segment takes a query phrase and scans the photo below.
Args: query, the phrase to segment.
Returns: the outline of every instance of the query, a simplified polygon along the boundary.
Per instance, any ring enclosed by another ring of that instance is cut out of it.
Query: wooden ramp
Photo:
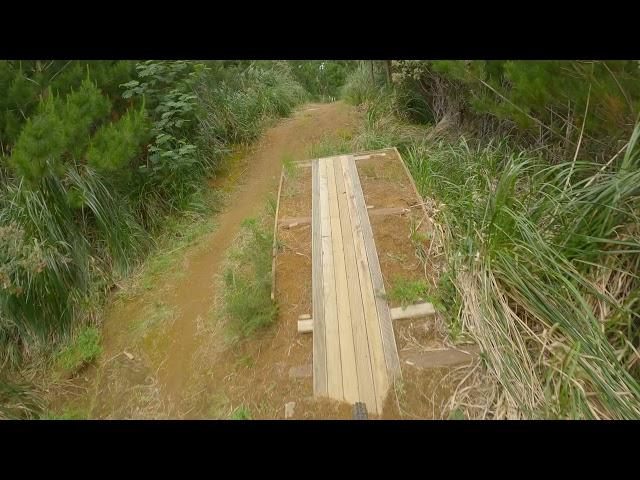
[[[363,401],[370,412],[380,414],[390,386],[400,374],[400,366],[389,307],[384,297],[384,284],[360,181],[352,155],[346,155],[312,160],[312,236],[313,314],[313,372],[314,394],[354,403]]]

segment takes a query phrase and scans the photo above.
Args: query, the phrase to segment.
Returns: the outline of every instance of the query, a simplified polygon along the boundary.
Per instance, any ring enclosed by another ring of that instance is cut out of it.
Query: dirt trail
[[[263,207],[267,195],[276,192],[283,158],[304,159],[311,144],[319,140],[322,135],[335,133],[349,125],[352,112],[342,103],[328,104],[312,104],[268,131],[247,160],[248,165],[240,186],[228,203],[228,208],[218,216],[216,232],[206,241],[209,247],[188,259],[183,267],[186,272],[184,279],[176,285],[169,303],[179,307],[178,318],[169,334],[173,340],[173,347],[169,353],[165,369],[161,370],[161,377],[167,393],[176,401],[183,388],[183,384],[188,377],[185,372],[189,367],[194,346],[197,318],[205,316],[210,307],[213,294],[211,287],[212,275],[218,271],[225,253],[238,233],[242,221],[246,218],[258,215]]]
[[[160,283],[136,298],[122,302],[114,302],[107,311],[104,327],[104,351],[97,366],[85,373],[80,395],[76,398],[83,399],[91,417],[106,418],[180,418],[205,415],[207,399],[202,396],[215,390],[202,366],[203,358],[197,352],[207,349],[214,340],[214,335],[199,335],[214,306],[214,275],[219,274],[226,252],[239,232],[241,223],[245,218],[258,215],[264,207],[267,196],[276,192],[283,159],[304,160],[310,146],[325,136],[343,135],[355,129],[358,119],[355,110],[339,101],[329,104],[308,104],[267,131],[246,159],[246,169],[226,204],[225,210],[216,217],[216,228],[186,252],[180,264]]]

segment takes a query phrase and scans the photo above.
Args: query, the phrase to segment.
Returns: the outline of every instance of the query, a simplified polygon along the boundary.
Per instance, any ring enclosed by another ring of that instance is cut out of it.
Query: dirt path
[[[104,350],[96,366],[85,372],[78,386],[80,394],[75,396],[73,403],[84,410],[93,418],[182,418],[225,415],[234,405],[227,406],[228,400],[222,400],[223,408],[211,409],[211,398],[217,392],[216,382],[228,380],[227,376],[210,374],[208,368],[223,359],[218,358],[224,337],[209,320],[216,315],[214,300],[214,277],[219,274],[226,252],[239,232],[241,223],[246,218],[258,215],[264,207],[268,195],[276,193],[283,159],[304,160],[310,146],[325,136],[345,135],[357,126],[358,118],[355,110],[339,101],[329,104],[308,104],[267,131],[247,157],[239,185],[233,190],[224,211],[215,218],[216,228],[186,252],[180,262],[171,268],[171,273],[141,295],[112,304],[107,311],[103,330]]]

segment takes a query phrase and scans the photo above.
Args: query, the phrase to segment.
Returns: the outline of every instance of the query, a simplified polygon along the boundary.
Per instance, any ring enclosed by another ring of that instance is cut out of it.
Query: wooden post
[[[281,192],[284,176],[284,167],[282,167],[278,190],[278,193],[276,206],[274,222],[273,238],[272,253],[272,282],[271,295],[270,297],[273,302],[275,296],[276,266],[277,246],[278,218],[280,198]]]

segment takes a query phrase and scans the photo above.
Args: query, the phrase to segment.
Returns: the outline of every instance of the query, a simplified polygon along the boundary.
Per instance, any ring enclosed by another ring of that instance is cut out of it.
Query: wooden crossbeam
[[[411,210],[405,207],[388,207],[386,208],[368,208],[368,212],[370,216],[389,215],[402,215],[410,212]],[[278,220],[278,225],[284,228],[295,228],[293,227],[308,225],[312,223],[312,217],[289,217]]]
[[[424,303],[415,304],[404,307],[390,308],[390,315],[392,320],[401,320],[405,319],[416,318],[433,315],[435,314],[435,309],[431,303],[426,302]],[[298,333],[313,333],[313,319],[308,315],[299,316],[298,323]]]

